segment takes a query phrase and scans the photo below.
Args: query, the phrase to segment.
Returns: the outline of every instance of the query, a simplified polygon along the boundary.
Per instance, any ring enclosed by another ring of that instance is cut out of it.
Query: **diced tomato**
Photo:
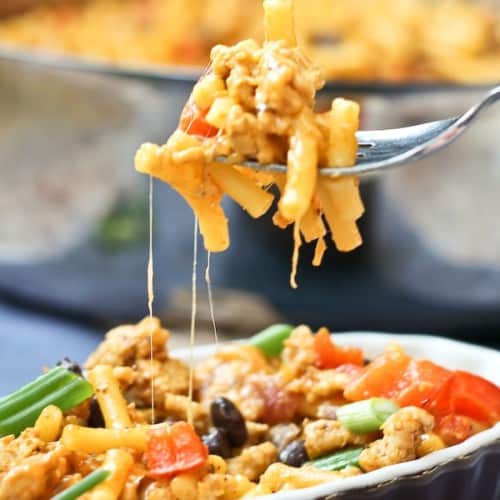
[[[200,439],[191,425],[185,422],[177,422],[167,428],[151,431],[146,452],[146,461],[150,476],[156,479],[166,479],[178,473],[194,470],[202,466],[206,461],[208,457],[208,450],[206,446]]]
[[[479,432],[484,430],[484,426],[467,416],[450,414],[450,415],[445,416],[438,421],[435,431],[442,439],[448,447],[459,443]]]
[[[316,355],[316,366],[321,369],[332,369],[344,364],[363,365],[363,353],[361,349],[346,346],[346,347],[337,346],[331,339],[331,337],[327,329],[323,328],[318,331],[314,338],[314,348]]]
[[[259,384],[258,389],[264,401],[264,409],[262,417],[263,422],[272,425],[283,422],[288,422],[293,420],[298,404],[298,397],[295,395],[283,390],[276,381],[272,380],[270,376],[264,383]]]
[[[435,397],[430,400],[426,407],[430,412],[439,417],[444,415],[453,414],[463,415],[483,423],[491,425],[500,420],[500,388],[494,384],[483,378],[463,371],[456,371]]]
[[[186,104],[181,114],[179,124],[179,128],[183,131],[191,135],[206,137],[212,137],[218,134],[218,129],[208,123],[205,119],[208,110],[202,110],[190,99]]]
[[[377,357],[369,364],[362,369],[347,385],[344,391],[344,397],[349,400],[356,401],[366,399],[373,397],[382,397],[393,398],[399,394],[404,374],[411,360],[411,358],[402,351],[398,350],[389,350]]]

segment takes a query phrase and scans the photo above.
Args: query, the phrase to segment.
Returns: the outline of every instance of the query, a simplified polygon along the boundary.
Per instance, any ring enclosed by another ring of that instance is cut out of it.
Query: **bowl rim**
[[[426,473],[439,473],[443,466],[461,460],[482,449],[500,442],[500,422],[494,426],[473,436],[460,444],[446,448],[412,461],[393,465],[360,475],[301,489],[281,492],[264,496],[258,496],[258,500],[309,500],[337,494],[382,487],[399,479]],[[401,334],[361,331],[355,332],[335,333],[335,340],[340,344],[352,344],[364,346],[361,342],[368,342],[373,347],[378,346],[381,351],[389,342],[399,342],[411,355],[412,349],[417,348],[437,352],[451,360],[458,354],[467,356],[482,363],[486,360],[492,364],[500,364],[500,351],[460,341],[438,336],[411,334]],[[192,354],[190,348],[173,349],[170,354],[187,362],[202,360],[217,350],[215,345],[194,346]],[[233,341],[220,343],[219,346],[245,343],[244,338]],[[484,366],[478,363],[478,367]]]
[[[132,63],[112,61],[89,56],[78,56],[39,49],[31,50],[1,41],[0,46],[0,60],[54,68],[60,70],[64,70],[97,73],[105,75],[125,77],[155,82],[186,83],[195,83],[203,72],[199,66],[145,63]],[[453,91],[457,92],[487,90],[496,84],[495,82],[480,84],[463,84],[448,82],[431,81],[411,82],[356,81],[342,80],[337,81],[328,80],[322,90],[348,93],[353,94],[415,94],[439,91],[448,92]]]

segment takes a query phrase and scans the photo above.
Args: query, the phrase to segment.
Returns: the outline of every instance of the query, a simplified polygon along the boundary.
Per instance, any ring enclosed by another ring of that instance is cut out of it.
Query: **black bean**
[[[223,429],[227,432],[230,443],[236,447],[242,446],[248,438],[248,434],[245,421],[241,413],[235,404],[227,398],[219,397],[212,402],[210,409],[212,421],[215,426]]]
[[[279,459],[281,462],[294,467],[300,467],[309,460],[309,457],[306,450],[304,440],[296,440],[287,445],[279,454]]]
[[[94,396],[91,401],[90,406],[90,410],[88,422],[88,426],[94,428],[101,428],[105,427],[105,424],[103,416],[97,400]]]
[[[83,374],[81,366],[76,362],[71,361],[68,357],[64,357],[64,358],[56,363],[56,366],[59,366],[64,368],[67,370],[72,372],[76,374],[76,375],[83,376]]]
[[[218,428],[214,428],[206,435],[202,436],[202,440],[208,448],[210,454],[218,455],[223,458],[230,458],[232,455],[232,451],[227,432],[223,429]]]

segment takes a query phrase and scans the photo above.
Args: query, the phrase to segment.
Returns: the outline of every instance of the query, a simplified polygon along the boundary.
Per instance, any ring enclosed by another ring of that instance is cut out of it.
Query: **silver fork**
[[[374,174],[417,160],[434,153],[447,146],[455,140],[466,130],[482,111],[500,99],[500,86],[497,86],[487,93],[480,102],[458,117],[420,124],[413,126],[395,129],[367,131],[357,131],[358,151],[356,166],[350,167],[327,167],[319,169],[321,174],[332,177]],[[247,161],[239,164],[258,170],[277,172],[286,172],[287,166],[279,164],[261,164],[255,161]],[[222,162],[226,161],[222,156],[216,159]]]

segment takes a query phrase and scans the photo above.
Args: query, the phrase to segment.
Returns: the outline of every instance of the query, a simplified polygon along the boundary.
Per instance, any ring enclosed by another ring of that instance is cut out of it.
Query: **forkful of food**
[[[314,244],[313,266],[319,266],[332,239],[338,251],[347,252],[361,246],[362,240],[357,223],[365,211],[359,190],[359,177],[409,163],[444,147],[464,132],[480,112],[500,98],[500,87],[491,90],[483,100],[460,117],[395,130],[359,131],[360,106],[356,102],[339,97],[334,99],[326,112],[316,112],[315,93],[325,85],[321,69],[316,67],[297,44],[294,27],[294,0],[263,0],[265,41],[261,44],[253,40],[244,40],[232,46],[218,45],[212,49],[210,66],[195,85],[180,117],[178,128],[163,145],[147,143],[140,147],[135,158],[136,170],[166,182],[183,197],[192,208],[207,251],[222,252],[230,246],[229,225],[222,203],[223,197],[228,196],[254,218],[259,218],[274,207],[272,222],[281,229],[293,227],[291,286],[295,288],[300,249],[303,244]]]
[[[356,136],[358,149],[355,166],[325,167],[318,169],[321,175],[333,177],[350,176],[354,175],[359,176],[379,173],[397,167],[403,166],[432,154],[448,146],[464,133],[480,115],[484,111],[500,99],[500,86],[497,86],[484,95],[480,101],[460,116],[401,128],[383,130],[357,131]],[[238,163],[244,166],[261,171],[287,173],[287,166],[275,163],[263,164],[256,161],[248,160]],[[217,161],[228,162],[228,158],[218,157]]]

